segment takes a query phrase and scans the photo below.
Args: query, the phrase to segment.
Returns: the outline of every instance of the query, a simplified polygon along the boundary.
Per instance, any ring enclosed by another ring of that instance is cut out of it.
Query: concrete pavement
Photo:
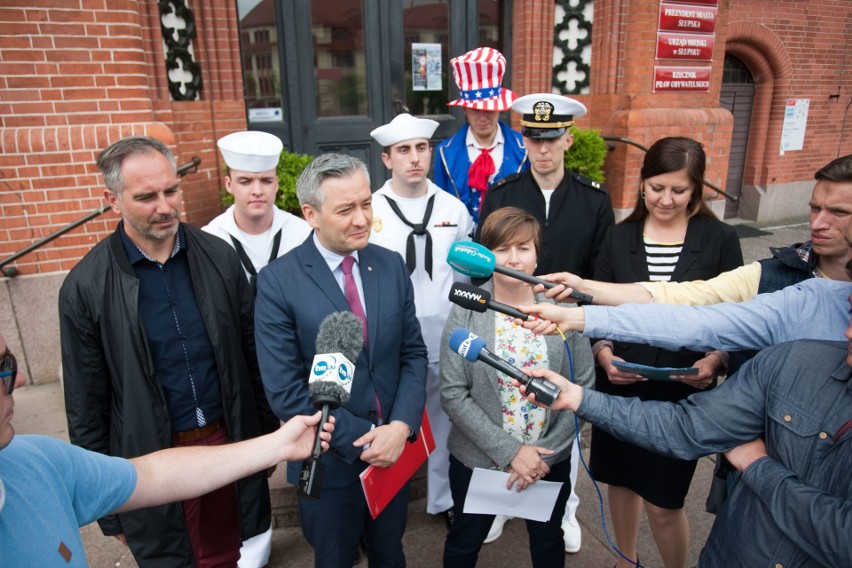
[[[38,433],[68,440],[61,385],[56,382],[37,386],[26,386],[15,391],[16,411],[13,423],[18,433]],[[295,523],[293,488],[284,482],[283,468],[279,467],[272,480],[276,527],[274,531],[271,567],[305,567],[313,565],[313,554]],[[409,566],[413,568],[440,566],[446,530],[443,519],[425,514],[424,484],[422,470],[415,480],[404,542]],[[598,495],[588,476],[581,469],[578,487],[581,503],[577,516],[583,532],[583,545],[579,554],[567,555],[566,566],[609,568],[615,563],[615,557],[608,544],[602,528]],[[759,231],[768,233],[740,238],[746,262],[766,257],[770,246],[781,246],[808,239],[807,220],[794,219],[765,226],[733,221],[741,227],[743,235],[752,235]],[[688,566],[696,566],[698,553],[706,539],[715,517],[704,512],[704,502],[713,468],[713,458],[707,457],[700,460],[686,503],[690,524],[692,546]],[[516,519],[507,523],[502,538],[482,548],[479,565],[498,568],[506,567],[521,568],[531,566],[527,549],[527,537],[524,522]],[[95,523],[81,529],[90,565],[94,567],[136,567],[135,562],[129,552],[114,539],[103,536]],[[643,522],[639,538],[639,556],[645,567],[663,566],[647,525]],[[588,460],[588,431],[583,440],[583,454]],[[602,489],[604,504],[602,508],[606,512],[606,490]]]

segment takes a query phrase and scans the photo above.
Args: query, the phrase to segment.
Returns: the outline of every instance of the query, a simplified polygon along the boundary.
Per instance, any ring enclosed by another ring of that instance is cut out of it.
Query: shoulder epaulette
[[[607,193],[606,188],[600,183],[587,177],[582,175],[575,172],[571,172],[572,175],[575,181],[585,186],[602,192]]]
[[[519,173],[514,173],[506,176],[495,182],[489,187],[489,191],[496,189],[508,183],[513,182],[520,178],[523,172]]]

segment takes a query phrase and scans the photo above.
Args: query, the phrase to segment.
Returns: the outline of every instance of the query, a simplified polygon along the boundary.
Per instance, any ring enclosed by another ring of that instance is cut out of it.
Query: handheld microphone
[[[517,380],[525,385],[528,393],[534,393],[538,402],[548,406],[552,405],[561,391],[557,385],[540,377],[530,377],[503,359],[490,352],[486,347],[485,341],[465,328],[457,328],[451,335],[448,342],[450,348],[470,362],[482,361],[501,372]]]
[[[297,485],[297,493],[308,498],[319,498],[326,465],[319,461],[322,454],[321,439],[319,435],[328,419],[330,411],[340,407],[348,402],[357,359],[363,346],[363,329],[360,321],[351,311],[330,313],[320,324],[315,344],[316,354],[314,358],[308,384],[314,407],[321,410],[321,419],[318,425],[314,446],[311,456],[304,460]]]
[[[471,242],[460,241],[453,244],[447,256],[447,261],[450,266],[460,273],[473,278],[489,278],[496,272],[534,285],[541,284],[547,289],[554,288],[557,284],[531,275],[496,264],[496,259],[494,253],[480,244]],[[593,299],[591,295],[572,289],[570,296],[582,301],[592,303]]]
[[[452,286],[449,293],[449,300],[454,303],[466,309],[477,312],[483,313],[488,309],[502,313],[506,315],[526,321],[533,321],[535,318],[511,306],[491,299],[491,295],[488,291],[470,284],[456,282]]]

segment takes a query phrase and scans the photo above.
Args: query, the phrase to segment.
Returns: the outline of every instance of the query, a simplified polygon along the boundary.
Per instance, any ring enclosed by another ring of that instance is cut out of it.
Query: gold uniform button
[[[784,417],[784,421],[789,423],[790,421],[791,423],[792,417],[789,415],[785,415]],[[781,566],[779,565],[778,565],[779,567]]]
[[[819,437],[820,439],[824,440],[828,438],[828,434],[825,432],[820,432]]]
[[[775,568],[784,568],[782,564],[780,563],[776,563],[775,566]]]

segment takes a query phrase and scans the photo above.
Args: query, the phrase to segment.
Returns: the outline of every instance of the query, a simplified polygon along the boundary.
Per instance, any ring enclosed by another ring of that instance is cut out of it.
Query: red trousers
[[[183,501],[185,521],[198,568],[235,568],[240,557],[241,537],[239,510],[234,484],[229,484],[224,487],[196,498]],[[209,446],[222,445],[228,442],[226,430],[222,427],[207,437],[188,443],[173,443],[173,446]]]

